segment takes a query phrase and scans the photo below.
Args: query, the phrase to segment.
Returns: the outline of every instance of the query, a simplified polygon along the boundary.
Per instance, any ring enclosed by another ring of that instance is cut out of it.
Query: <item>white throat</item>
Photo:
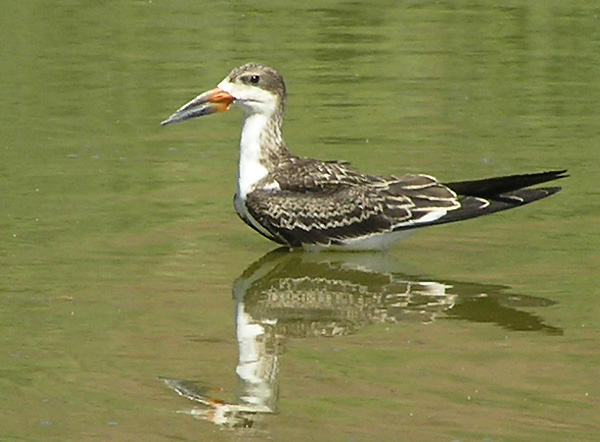
[[[244,115],[240,144],[240,150],[237,187],[237,197],[245,200],[247,194],[252,191],[255,184],[267,175],[268,171],[261,163],[261,136],[268,122],[268,117],[259,113]]]

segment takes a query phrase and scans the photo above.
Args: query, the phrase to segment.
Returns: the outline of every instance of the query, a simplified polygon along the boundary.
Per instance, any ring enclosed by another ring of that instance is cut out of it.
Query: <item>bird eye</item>
[[[258,75],[254,75],[250,76],[249,80],[251,84],[258,84],[260,80],[260,76]]]

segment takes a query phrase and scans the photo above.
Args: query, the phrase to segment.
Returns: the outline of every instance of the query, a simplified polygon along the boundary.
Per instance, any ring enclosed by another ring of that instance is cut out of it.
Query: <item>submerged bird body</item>
[[[361,250],[385,249],[412,229],[477,217],[526,204],[556,193],[561,187],[527,188],[566,176],[564,170],[449,183],[441,183],[429,175],[379,176],[359,173],[346,163],[298,157],[289,151],[283,139],[282,128],[286,91],[283,77],[275,69],[251,63],[235,69],[214,89],[198,96],[175,112],[163,125],[179,122],[190,118],[228,110],[231,105],[239,106],[244,112],[241,136],[237,188],[233,203],[237,213],[248,225],[266,237],[282,245],[312,249],[338,249]]]

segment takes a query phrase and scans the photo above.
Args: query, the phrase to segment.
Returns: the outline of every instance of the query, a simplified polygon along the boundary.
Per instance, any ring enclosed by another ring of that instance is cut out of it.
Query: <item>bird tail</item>
[[[547,197],[560,191],[561,187],[528,188],[531,186],[567,177],[566,170],[560,170],[529,174],[517,175],[489,178],[480,180],[445,183],[445,185],[457,193],[461,205],[459,209],[450,211],[444,216],[431,224],[443,224],[477,217],[521,206]]]
[[[566,170],[557,170],[531,174],[527,174],[506,176],[483,179],[480,180],[443,183],[459,195],[470,196],[485,198],[494,198],[499,197],[504,194],[511,193],[535,185],[567,177]],[[552,192],[535,199],[542,198],[558,191],[560,187],[547,189],[557,189]],[[529,193],[529,197],[534,196]],[[534,201],[534,199],[528,202]]]

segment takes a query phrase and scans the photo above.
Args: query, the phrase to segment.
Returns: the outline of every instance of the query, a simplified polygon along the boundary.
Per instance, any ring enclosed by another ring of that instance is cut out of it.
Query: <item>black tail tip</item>
[[[570,176],[567,169],[564,169],[560,170],[552,171],[546,172],[546,173],[554,177],[554,179],[557,179],[566,178]]]

